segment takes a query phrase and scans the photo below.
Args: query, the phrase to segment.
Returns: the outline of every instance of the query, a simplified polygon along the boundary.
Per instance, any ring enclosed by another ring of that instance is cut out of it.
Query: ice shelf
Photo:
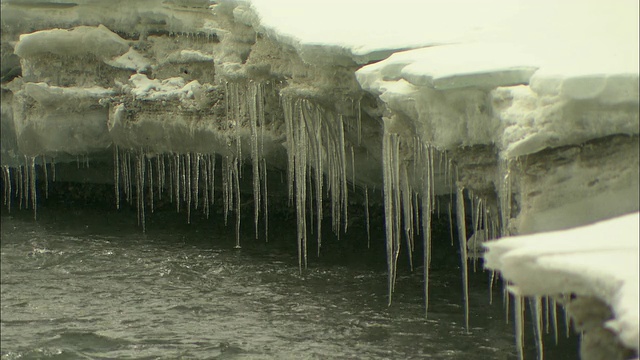
[[[513,283],[511,291],[522,296],[558,296],[562,294],[573,294],[583,297],[595,297],[611,307],[612,317],[600,325],[613,332],[625,346],[638,352],[639,337],[638,284],[638,246],[640,217],[639,212],[623,216],[572,229],[506,238],[485,245],[488,250],[485,256],[487,267],[500,271],[503,277]]]
[[[320,253],[322,219],[331,217],[331,229],[338,235],[348,230],[353,199],[364,199],[368,213],[372,189],[382,190],[385,216],[389,298],[391,304],[400,252],[414,252],[416,238],[424,244],[425,312],[427,308],[431,242],[431,215],[441,211],[453,219],[451,239],[457,234],[465,295],[468,259],[479,260],[483,243],[502,237],[566,229],[639,211],[639,76],[638,1],[620,0],[613,4],[594,0],[516,2],[509,0],[428,0],[370,1],[206,0],[76,1],[72,3],[53,1],[2,0],[1,40],[2,74],[1,164],[5,205],[37,208],[37,182],[55,180],[55,163],[93,159],[114,169],[113,177],[99,181],[113,182],[116,198],[136,205],[141,228],[154,208],[154,199],[166,197],[190,220],[191,211],[210,212],[214,188],[223,192],[222,212],[235,215],[235,229],[239,231],[242,192],[252,192],[256,238],[268,237],[269,197],[276,193],[267,180],[273,170],[286,172],[281,182],[296,212],[300,272],[306,267],[311,241]],[[519,310],[525,309],[523,297],[515,301]],[[532,299],[532,309],[539,309],[539,300]]]

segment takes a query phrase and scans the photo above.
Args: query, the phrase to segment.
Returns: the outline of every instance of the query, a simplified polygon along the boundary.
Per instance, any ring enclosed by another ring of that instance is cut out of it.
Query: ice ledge
[[[484,245],[488,251],[485,256],[486,267],[500,271],[503,277],[515,284],[518,295],[531,296],[550,296],[573,293],[579,296],[593,296],[608,304],[613,310],[614,318],[606,322],[606,327],[614,332],[625,346],[638,352],[639,348],[639,275],[638,252],[640,213],[636,212],[631,214],[585,226],[572,229],[503,239]]]

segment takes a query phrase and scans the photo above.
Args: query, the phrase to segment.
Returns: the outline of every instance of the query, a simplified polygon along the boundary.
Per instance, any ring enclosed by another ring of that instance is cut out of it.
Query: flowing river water
[[[489,304],[488,274],[481,271],[471,274],[470,295],[470,333],[465,333],[458,266],[445,261],[431,271],[431,299],[428,319],[424,318],[421,269],[400,271],[393,304],[387,307],[387,276],[383,253],[370,256],[374,249],[345,247],[334,250],[335,256],[310,257],[309,268],[299,273],[295,248],[284,244],[295,243],[295,226],[285,219],[274,219],[269,243],[253,239],[252,226],[247,225],[241,249],[235,249],[233,226],[224,227],[220,219],[195,219],[187,226],[182,215],[168,212],[152,215],[145,234],[135,225],[135,214],[86,206],[75,210],[51,207],[39,209],[38,220],[34,221],[29,211],[3,211],[1,246],[1,359],[178,359],[516,359],[512,320],[507,325],[499,285],[493,288],[493,305]],[[575,343],[564,346],[547,345],[558,359],[575,357]],[[527,356],[535,359],[535,346],[529,341]],[[348,244],[349,238],[345,235],[336,244]],[[371,241],[383,241],[381,233]]]

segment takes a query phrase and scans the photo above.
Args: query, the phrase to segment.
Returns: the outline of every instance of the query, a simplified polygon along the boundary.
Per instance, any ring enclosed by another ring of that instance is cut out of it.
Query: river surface
[[[233,228],[186,226],[161,218],[144,234],[132,222],[130,214],[106,213],[86,209],[66,214],[53,210],[40,212],[38,222],[25,212],[3,213],[1,249],[1,348],[3,359],[157,359],[477,359],[516,359],[512,324],[506,324],[499,288],[494,290],[494,304],[490,306],[485,272],[471,276],[471,332],[464,331],[459,272],[446,269],[432,271],[430,310],[428,320],[423,317],[421,270],[400,272],[393,305],[387,307],[386,288],[387,274],[383,267],[336,261],[310,261],[310,267],[300,275],[294,247],[289,252],[264,243],[235,250]],[[245,242],[256,243],[248,230]],[[284,230],[281,236],[291,236]]]

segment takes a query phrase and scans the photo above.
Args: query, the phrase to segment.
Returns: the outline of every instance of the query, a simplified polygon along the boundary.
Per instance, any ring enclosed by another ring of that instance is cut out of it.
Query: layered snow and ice
[[[370,191],[383,190],[390,297],[391,302],[399,253],[416,249],[414,240],[422,237],[426,309],[428,305],[430,248],[432,215],[439,211],[455,221],[463,276],[467,278],[467,258],[475,259],[481,243],[500,237],[566,229],[638,211],[639,116],[638,1],[540,1],[402,0],[391,2],[364,1],[198,0],[115,2],[77,1],[73,3],[2,0],[2,162],[6,196],[20,196],[20,204],[36,206],[35,167],[61,161],[113,155],[115,196],[134,202],[134,194],[149,193],[150,203],[136,199],[140,223],[144,227],[145,207],[153,209],[153,199],[168,195],[178,211],[210,210],[217,157],[222,164],[223,212],[234,212],[239,230],[242,167],[250,163],[256,232],[260,222],[268,229],[267,171],[287,171],[284,185],[297,214],[300,267],[306,266],[310,231],[316,231],[319,253],[322,217],[332,217],[332,230],[338,234],[348,230],[351,193],[359,192],[368,215]],[[616,321],[638,321],[616,311]],[[584,285],[596,293],[599,282]],[[600,298],[615,309],[614,298]],[[519,287],[526,288],[528,280],[519,278]],[[6,184],[27,184],[30,190]]]
[[[485,245],[488,251],[485,256],[487,267],[500,271],[503,277],[512,282],[511,291],[521,296],[552,296],[572,293],[579,296],[589,296],[597,298],[610,306],[614,317],[606,321],[603,326],[615,333],[625,346],[638,352],[639,336],[639,314],[638,305],[639,279],[638,254],[640,214],[636,212],[631,214],[572,229],[502,239]]]

